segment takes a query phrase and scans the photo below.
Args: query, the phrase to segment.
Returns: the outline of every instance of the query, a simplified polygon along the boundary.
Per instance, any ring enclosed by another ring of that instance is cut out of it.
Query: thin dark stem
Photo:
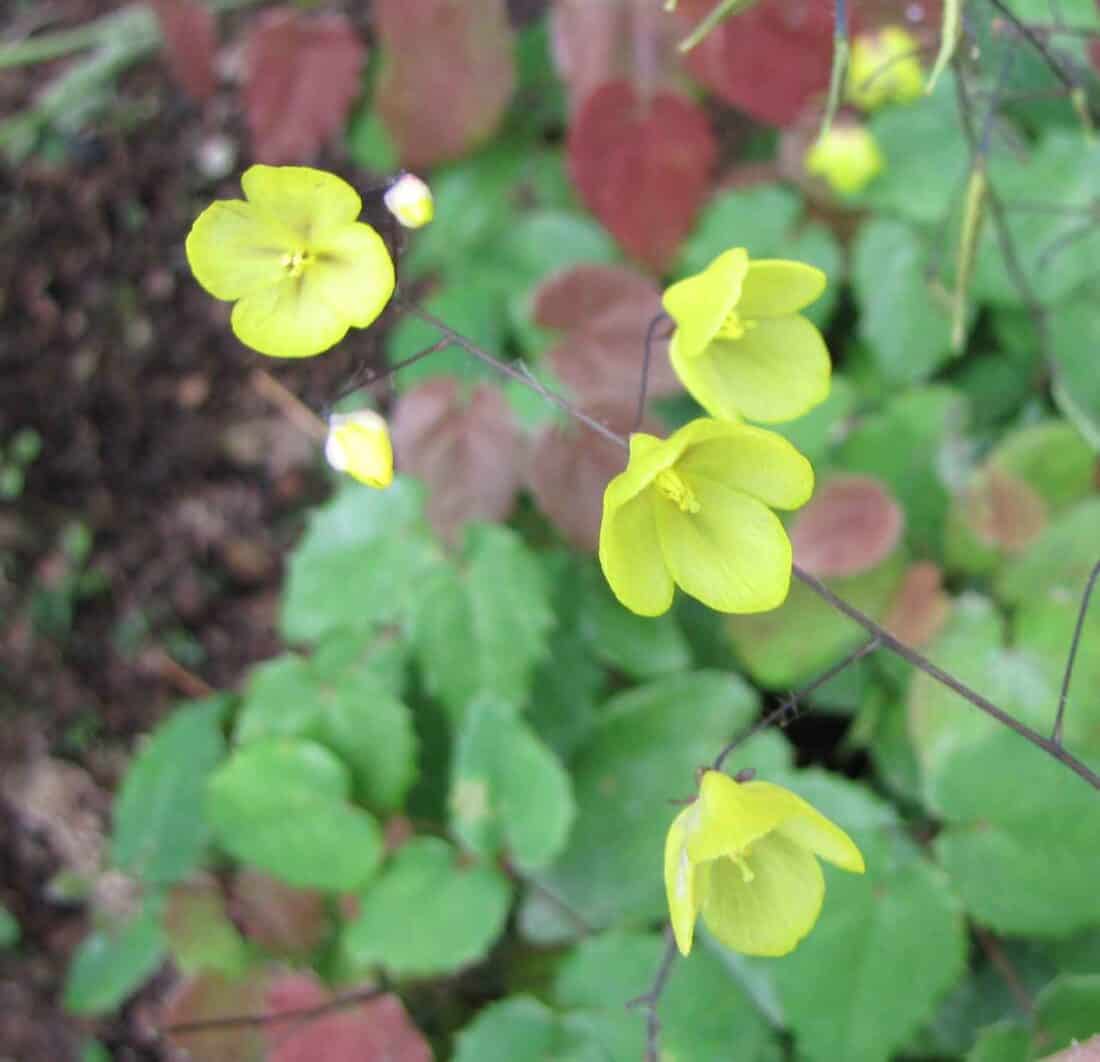
[[[226,1016],[178,1023],[164,1027],[161,1033],[179,1036],[234,1028],[251,1027],[309,1021],[335,1011],[371,1000],[386,993],[389,989],[383,986],[373,986],[344,993],[322,1003],[310,1007],[287,1011]]]
[[[877,633],[801,689],[785,698],[782,703],[725,746],[716,757],[711,768],[720,771],[726,759],[738,747],[759,732],[777,724],[782,727],[798,718],[800,705],[805,699],[849,667],[879,648],[882,643]]]
[[[648,387],[652,356],[652,348],[658,326],[667,319],[667,315],[662,311],[653,317],[647,328],[645,337],[642,369],[641,370],[638,399],[634,421],[631,430],[631,434],[639,430],[643,422],[648,394]]]
[[[593,928],[587,921],[564,900],[552,890],[535,879],[526,875],[511,863],[506,861],[504,867],[509,876],[517,883],[527,887],[563,915],[566,919],[581,936],[588,936],[592,934]]]
[[[884,647],[957,694],[969,703],[1041,749],[1063,764],[1096,789],[1100,790],[1100,775],[1068,752],[1058,742],[1047,738],[1024,724],[941,668],[917,651],[894,637],[873,619],[835,593],[816,577],[795,564],[793,571],[795,576],[834,608],[854,621],[871,634],[877,636]]]
[[[993,967],[1001,977],[1022,1012],[1028,1015],[1034,1014],[1035,1008],[1034,1002],[1015,967],[1004,951],[996,937],[983,928],[975,928],[975,935],[979,944]]]
[[[1055,56],[1042,35],[1034,31],[1032,27],[1021,19],[1001,0],[990,0],[991,4],[1014,29],[1021,36],[1037,51],[1047,66],[1067,91],[1072,92],[1079,87],[1077,82],[1064,68],[1060,60]]]
[[[659,1062],[659,1046],[660,1024],[657,1012],[657,1007],[666,985],[678,953],[671,927],[666,927],[666,935],[665,950],[649,991],[643,995],[627,1002],[626,1007],[644,1009],[646,1016],[646,1062]]]
[[[1060,747],[1063,739],[1063,726],[1068,694],[1078,651],[1093,590],[1100,576],[1100,562],[1097,563],[1091,571],[1082,597],[1061,686],[1056,715],[1051,737],[1052,741]]]

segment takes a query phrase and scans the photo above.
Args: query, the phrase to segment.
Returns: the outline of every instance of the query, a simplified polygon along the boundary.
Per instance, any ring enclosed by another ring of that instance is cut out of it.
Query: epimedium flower
[[[705,772],[697,799],[676,817],[666,837],[664,875],[671,922],[678,949],[686,956],[691,950],[695,923],[700,914],[709,932],[729,949],[749,955],[777,956],[789,953],[808,934],[818,919],[826,889],[818,857],[849,872],[864,873],[864,857],[848,835],[804,800],[780,785],[762,781],[739,782],[717,770]]]
[[[676,324],[669,348],[670,362],[686,389],[708,413],[717,417],[772,422],[796,419],[828,395],[831,367],[828,351],[819,330],[798,311],[819,298],[827,283],[823,271],[800,262],[781,260],[751,260],[745,248],[734,248],[719,255],[702,272],[673,284],[664,292],[663,305]]]
[[[384,241],[372,227],[357,220],[362,208],[361,198],[351,185],[331,173],[306,167],[253,165],[240,179],[246,199],[216,201],[197,218],[186,240],[187,257],[196,279],[214,298],[235,302],[230,325],[241,342],[265,355],[287,358],[309,357],[321,353],[340,341],[351,327],[364,328],[376,319],[394,292],[395,270]]]
[[[411,173],[404,173],[385,191],[383,199],[388,210],[404,227],[413,229],[420,228],[430,223],[434,217],[434,201],[430,188],[422,179]]]
[[[325,456],[329,464],[338,471],[345,472],[360,482],[375,488],[386,488],[391,484],[393,477],[393,454],[391,438],[384,418],[372,410],[362,410],[351,413],[332,415],[329,420],[329,430],[325,445]]]
[[[805,167],[809,174],[822,177],[834,192],[842,196],[851,196],[861,191],[884,167],[885,161],[877,142],[867,127],[854,123],[835,123],[826,134],[818,139],[805,155]]]
[[[848,99],[856,106],[866,111],[872,111],[891,103],[909,103],[921,97],[924,91],[924,75],[919,58],[920,46],[915,38],[900,26],[887,26],[875,32],[857,36],[852,44],[848,66],[846,91]]]
[[[676,586],[718,612],[751,613],[775,608],[787,597],[793,554],[785,529],[771,508],[795,509],[805,503],[812,493],[814,476],[810,464],[786,439],[771,431],[737,422],[702,418],[689,423],[664,440],[642,432],[631,435],[628,465],[605,489],[598,558],[611,589],[624,606],[639,615],[656,616],[670,608]]]

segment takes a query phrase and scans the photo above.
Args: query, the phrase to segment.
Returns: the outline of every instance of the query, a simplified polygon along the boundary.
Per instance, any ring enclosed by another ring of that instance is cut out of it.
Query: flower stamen
[[[677,505],[682,512],[691,513],[697,513],[700,509],[700,505],[690,488],[679,474],[672,469],[665,469],[656,476],[655,484],[664,496]]]
[[[735,309],[730,311],[716,333],[717,338],[736,340],[741,338],[750,330],[756,326],[756,322],[742,319]]]
[[[290,278],[295,278],[301,276],[305,269],[311,262],[313,258],[312,254],[307,250],[298,249],[291,253],[284,254],[280,259],[280,263]]]

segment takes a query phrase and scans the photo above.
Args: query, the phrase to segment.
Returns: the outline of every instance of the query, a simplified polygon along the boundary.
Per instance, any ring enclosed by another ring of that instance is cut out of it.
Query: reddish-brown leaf
[[[992,465],[978,476],[967,492],[964,501],[965,521],[985,545],[998,547],[1009,553],[1019,553],[1038,537],[1046,526],[1048,516],[1046,503],[1040,494],[1020,477]]]
[[[233,886],[234,912],[244,932],[271,953],[282,956],[297,956],[310,952],[320,944],[328,924],[324,895],[315,891],[295,888],[255,869],[243,869],[237,875]]]
[[[261,162],[283,163],[307,161],[316,154],[324,142],[342,130],[349,112],[361,88],[361,73],[367,51],[349,19],[341,14],[308,15],[292,8],[280,7],[269,10],[256,17],[246,43],[243,101],[255,155]]]
[[[478,384],[466,398],[457,379],[437,376],[401,396],[394,409],[391,426],[398,470],[421,478],[428,487],[427,516],[443,539],[454,542],[465,524],[477,520],[493,521],[505,519],[511,512],[519,485],[521,437],[502,392],[490,384]]]
[[[951,599],[942,587],[942,572],[934,562],[920,562],[909,567],[884,620],[885,627],[898,638],[907,644],[918,648],[929,644],[943,627],[951,611]]]
[[[556,374],[581,402],[615,402],[628,406],[639,393],[647,329],[661,309],[661,293],[656,283],[641,274],[622,266],[582,265],[558,272],[540,285],[534,296],[534,317],[539,326],[566,333],[548,355]],[[682,389],[668,359],[668,330],[659,328],[652,345],[647,391],[650,396],[668,396]]]
[[[217,39],[215,19],[211,9],[200,0],[151,0],[151,6],[156,16],[164,43],[169,69],[182,88],[197,101],[203,101],[213,94],[215,86],[214,62],[217,49]]]
[[[242,1025],[190,1032],[172,1032],[170,1027],[187,1023],[265,1013],[268,975],[262,971],[252,971],[240,979],[231,979],[220,974],[204,973],[187,978],[177,984],[168,997],[161,1012],[161,1024],[167,1040],[176,1048],[186,1052],[191,1062],[262,1062],[265,1056],[264,1039],[259,1025]]]
[[[670,263],[708,193],[712,168],[716,157],[716,144],[705,113],[694,102],[668,92],[657,92],[646,104],[631,83],[622,81],[606,83],[591,94],[577,113],[569,131],[567,148],[571,177],[585,203],[633,258],[658,272]]]
[[[904,523],[903,512],[879,480],[862,476],[838,476],[825,483],[807,506],[798,513],[790,533],[796,561],[807,570],[820,577],[851,576],[873,568],[891,554],[899,541]]]
[[[433,1062],[431,1049],[419,1031],[411,1022],[398,996],[385,994],[329,1012],[303,1024],[273,1023],[265,1027],[271,1049],[266,1062]],[[286,973],[273,982],[268,993],[268,1004],[273,1013],[286,1014],[322,1006],[334,998],[311,973]]]
[[[538,436],[527,473],[527,482],[540,507],[569,543],[581,550],[595,552],[598,546],[604,491],[609,481],[625,468],[627,455],[625,449],[578,422],[548,425]],[[624,432],[633,428],[634,406],[621,404],[588,404],[583,411],[614,430]],[[660,426],[647,420],[641,429],[660,435]]]
[[[375,94],[375,105],[395,143],[403,164],[419,169],[461,155],[490,134],[502,116],[513,91],[515,79],[512,39],[505,0],[376,0],[372,6],[376,31],[386,54]]]
[[[751,8],[725,20],[688,54],[687,65],[694,75],[720,97],[763,123],[781,126],[794,122],[803,108],[814,96],[827,92],[833,47],[833,4],[815,0],[761,0]],[[694,25],[713,7],[714,0],[682,0],[678,8],[687,24]]]

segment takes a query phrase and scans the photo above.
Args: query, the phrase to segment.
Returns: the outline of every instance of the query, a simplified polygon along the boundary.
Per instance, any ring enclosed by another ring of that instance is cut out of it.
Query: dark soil
[[[49,144],[53,159],[0,168],[0,449],[22,429],[33,429],[43,444],[18,498],[0,504],[0,902],[18,918],[23,938],[17,950],[0,953],[0,1059],[61,1062],[75,1056],[85,1027],[61,1014],[57,997],[70,954],[88,928],[86,910],[48,897],[57,872],[71,868],[72,850],[59,839],[77,807],[103,830],[114,787],[134,743],[180,698],[235,685],[251,664],[278,651],[276,612],[284,552],[300,530],[303,510],[326,490],[315,447],[256,386],[254,373],[265,369],[316,409],[324,406],[358,364],[377,357],[379,329],[347,341],[338,352],[299,364],[274,363],[239,346],[227,327],[228,309],[201,292],[186,269],[182,242],[192,219],[214,197],[237,194],[235,178],[211,180],[211,157],[228,150],[237,157],[223,168],[234,175],[249,160],[232,96],[193,110],[153,62],[126,75],[112,111],[91,134]],[[116,1059],[159,1056],[142,1027],[139,1002],[129,1021],[102,1027]],[[6,116],[28,101],[56,66],[0,73],[0,112]],[[27,778],[45,763],[62,794],[45,810],[28,795]],[[58,3],[73,23],[116,4]],[[339,158],[324,163],[362,185],[364,179]]]

